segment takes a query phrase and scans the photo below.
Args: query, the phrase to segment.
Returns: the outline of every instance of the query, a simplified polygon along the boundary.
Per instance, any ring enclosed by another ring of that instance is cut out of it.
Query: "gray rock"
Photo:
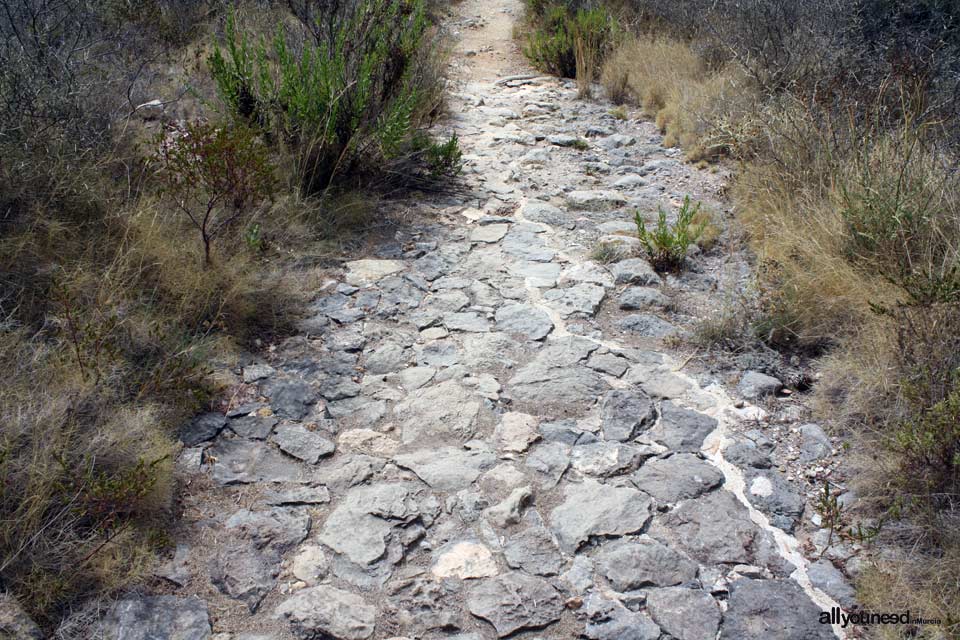
[[[330,495],[327,486],[297,486],[295,487],[281,488],[270,490],[265,493],[265,503],[272,506],[295,506],[325,504],[330,502]]]
[[[328,639],[333,640],[365,640],[374,635],[377,613],[376,608],[358,595],[325,585],[300,590],[276,608],[276,616],[289,622],[292,632],[302,640]]]
[[[382,345],[366,356],[365,369],[368,373],[377,374],[385,374],[398,370],[406,364],[409,358],[407,350],[395,343],[389,342]]]
[[[807,567],[807,574],[813,585],[838,602],[843,609],[849,610],[856,606],[856,591],[847,581],[840,570],[835,567],[831,561],[824,557]]]
[[[515,488],[503,501],[486,510],[485,514],[490,521],[495,525],[501,528],[505,528],[520,522],[522,515],[524,506],[528,503],[533,494],[529,486]]]
[[[191,548],[187,545],[182,543],[176,545],[174,556],[155,571],[155,575],[165,579],[178,586],[184,586],[190,579],[192,575],[189,562],[192,554]],[[4,628],[0,625],[0,629]]]
[[[413,271],[418,275],[428,281],[433,281],[449,273],[455,266],[459,258],[458,252],[445,251],[444,249],[438,249],[420,258],[414,262]]]
[[[767,640],[773,638],[780,640],[836,640],[831,625],[819,623],[820,610],[808,597],[797,583],[791,580],[764,580],[742,579],[732,583],[720,638],[732,640]]]
[[[633,188],[646,186],[648,180],[638,175],[627,175],[616,180],[612,185],[615,188]]]
[[[171,596],[150,596],[124,599],[116,602],[102,623],[103,637],[107,640],[208,640],[211,636],[211,628],[206,604],[196,597],[182,598]]]
[[[395,260],[362,259],[345,263],[348,271],[345,280],[349,285],[358,286],[364,286],[375,282],[385,277],[403,270],[405,266],[403,262]]]
[[[655,622],[667,633],[678,640],[714,640],[717,636],[721,618],[721,613],[717,602],[704,590],[675,587],[669,588],[653,589],[647,592],[647,610]]]
[[[36,624],[26,613],[14,597],[7,593],[0,593],[0,638],[7,640],[43,640],[44,636],[40,629]]]
[[[421,388],[431,381],[435,377],[437,370],[431,367],[411,367],[401,371],[398,375],[401,386],[408,392]]]
[[[310,406],[316,402],[317,392],[308,384],[301,380],[284,380],[270,379],[263,390],[265,395],[270,398],[271,405],[277,415],[293,420],[300,420],[308,414]]]
[[[464,351],[463,364],[474,371],[498,371],[505,367],[511,366],[524,352],[520,344],[509,335],[498,331],[499,332],[468,334],[463,335],[463,345]]]
[[[504,239],[501,245],[503,251],[507,254],[520,260],[535,262],[551,262],[556,255],[556,251],[546,246],[544,240],[539,234],[521,230],[518,224]]]
[[[232,531],[235,538],[249,541],[259,550],[268,548],[283,554],[304,540],[310,530],[311,520],[309,516],[293,509],[273,508],[265,511],[251,511],[243,508],[232,514],[225,522],[225,528]]]
[[[460,628],[463,616],[462,604],[458,601],[461,589],[459,581],[453,580],[436,581],[432,576],[417,575],[412,577],[398,577],[387,584],[386,589],[389,599],[390,605],[398,610],[395,619],[417,633],[438,629],[451,630]]]
[[[329,414],[332,418],[339,418],[350,417],[353,422],[360,424],[372,424],[377,422],[386,415],[386,402],[368,397],[354,397],[341,400],[329,402],[326,407]]]
[[[613,133],[597,141],[597,145],[609,150],[629,146],[636,144],[636,138],[628,135]]]
[[[653,537],[675,545],[699,562],[706,564],[748,564],[766,566],[777,573],[786,569],[784,560],[778,555],[772,538],[752,522],[748,509],[729,491],[718,490],[696,499],[683,502],[672,511],[658,517],[651,526],[649,533]]]
[[[520,369],[508,383],[514,398],[520,402],[540,405],[549,404],[574,404],[581,406],[592,401],[610,386],[595,371],[578,365],[599,347],[596,343],[576,336],[569,336],[549,341],[537,354],[533,361]]]
[[[605,485],[587,478],[583,483],[566,485],[563,494],[563,501],[550,512],[550,526],[566,553],[573,553],[584,543],[595,537],[617,537],[642,530],[649,520],[651,500],[635,489]]]
[[[451,341],[445,340],[436,340],[425,345],[419,350],[418,357],[418,364],[434,368],[453,366],[458,363],[460,359],[460,354],[456,344]]]
[[[569,588],[572,593],[582,596],[594,587],[594,561],[589,557],[583,554],[574,556],[573,561],[568,570],[561,575],[561,579]]]
[[[272,432],[274,427],[280,420],[274,416],[247,415],[232,419],[228,423],[229,429],[239,436],[246,438],[260,440],[266,439]]]
[[[552,442],[533,447],[525,459],[526,466],[540,474],[546,478],[546,484],[554,487],[559,481],[570,465],[570,447],[560,442]]]
[[[717,468],[693,454],[679,453],[666,458],[659,458],[647,461],[632,477],[634,483],[639,489],[652,496],[661,504],[672,504],[682,500],[693,499],[722,485],[725,477]]]
[[[310,464],[316,464],[321,458],[332,454],[335,449],[335,443],[315,431],[310,430],[302,424],[295,423],[291,424],[282,424],[276,428],[271,440],[277,444],[281,450],[290,455]]]
[[[639,391],[614,390],[609,392],[604,396],[601,406],[601,425],[605,439],[625,442],[633,439],[641,432],[654,424],[657,416],[655,407],[649,396]]]
[[[598,285],[608,288],[614,287],[614,281],[613,277],[609,271],[598,263],[591,261],[575,264],[565,270],[561,279],[562,284],[571,283],[586,283]]]
[[[670,300],[657,289],[652,287],[641,287],[635,286],[627,289],[622,293],[619,302],[620,309],[627,310],[642,310],[654,308],[664,309],[670,305]]]
[[[563,609],[562,600],[559,593],[547,581],[517,572],[513,572],[482,580],[476,585],[468,589],[466,599],[467,607],[471,614],[492,624],[499,638],[506,637],[520,630],[542,628],[559,620]]]
[[[466,449],[453,447],[443,447],[435,449],[423,449],[410,453],[396,456],[393,462],[402,467],[412,470],[418,477],[435,490],[447,492],[457,491],[469,487],[479,476],[484,471],[493,467],[496,463],[496,457],[491,451]]]
[[[303,480],[301,469],[297,463],[265,443],[237,439],[229,440],[220,438],[208,452],[208,459],[213,459],[213,480],[223,485],[265,482],[299,482]]]
[[[634,333],[647,337],[658,338],[667,336],[675,332],[676,328],[668,322],[650,314],[632,314],[623,317],[617,321],[617,327],[622,331]]]
[[[587,595],[581,608],[575,612],[576,617],[586,623],[583,636],[591,640],[658,640],[661,636],[661,630],[646,614],[630,611],[619,602],[606,599],[594,592]]]
[[[366,339],[362,333],[361,325],[352,325],[328,333],[326,337],[326,345],[329,351],[333,354],[343,354],[347,355],[361,350],[366,343]]]
[[[383,459],[361,454],[338,456],[320,466],[315,475],[315,480],[319,483],[327,486],[331,490],[338,492],[361,484],[367,481],[384,467],[387,462]]]
[[[521,336],[531,340],[542,340],[553,330],[554,324],[549,315],[543,310],[528,304],[508,304],[499,308],[496,312],[496,324],[498,330]]]
[[[638,539],[604,546],[598,558],[598,567],[616,590],[622,592],[650,586],[666,587],[692,582],[697,576],[697,565],[684,555],[649,537],[644,536]]]
[[[233,543],[220,550],[210,567],[210,581],[222,593],[246,604],[251,613],[256,612],[263,600],[275,585],[280,566],[281,558],[273,549],[267,549],[258,551],[250,546]]]
[[[660,277],[646,260],[639,258],[629,258],[615,263],[612,268],[612,272],[617,285],[627,284],[645,286],[658,286],[662,283]]]
[[[446,328],[451,331],[474,332],[486,332],[490,330],[490,324],[488,320],[476,313],[470,312],[457,312],[455,313],[446,313],[443,317],[443,323]]]
[[[600,190],[596,191],[573,191],[566,194],[567,205],[571,209],[578,210],[601,211],[610,211],[621,208],[627,204],[627,199],[620,193],[613,191],[607,191]]]
[[[505,236],[509,229],[509,224],[498,224],[494,223],[476,227],[472,231],[470,235],[470,241],[476,243],[495,243],[499,241]]]
[[[606,235],[624,234],[629,235],[636,234],[637,230],[635,223],[622,220],[609,220],[611,221],[602,222],[597,225],[597,230]]]
[[[320,384],[320,394],[326,399],[330,401],[334,401],[357,397],[362,391],[361,385],[348,376],[326,378]],[[303,416],[299,418],[291,418],[297,420],[301,419]]]
[[[592,317],[596,312],[605,295],[604,287],[588,283],[582,283],[566,288],[549,290],[542,295],[547,304],[558,311],[562,317],[567,318],[572,316],[587,317]]]
[[[586,141],[574,135],[564,134],[548,135],[546,139],[550,144],[561,147],[572,147],[578,144],[586,144]]]
[[[468,440],[473,436],[475,423],[480,407],[480,402],[477,396],[454,381],[450,380],[414,392],[395,407],[394,411],[397,416],[402,418],[402,440],[404,444],[411,444],[420,441],[435,445],[438,439],[453,439],[463,442]]]
[[[745,475],[746,485],[745,493],[749,501],[759,510],[765,513],[770,518],[771,524],[791,533],[802,516],[805,504],[804,498],[798,494],[784,476],[775,470],[769,470],[749,469]]]
[[[470,299],[468,295],[462,291],[457,289],[451,290],[442,290],[437,293],[431,294],[425,301],[423,307],[432,311],[447,312],[458,312],[462,310],[470,304]]]
[[[622,377],[629,367],[629,362],[623,357],[611,353],[597,354],[592,355],[586,365],[597,371],[616,377]]]
[[[226,413],[226,417],[232,419],[244,416],[247,416],[255,412],[258,412],[266,408],[266,405],[258,402],[250,402],[231,407]]]
[[[545,576],[551,576],[559,574],[562,569],[564,562],[552,534],[545,528],[538,525],[534,525],[516,534],[509,536],[503,550],[506,561],[511,568],[519,569],[531,574]]]
[[[402,532],[396,531],[419,520],[431,522],[440,506],[434,498],[419,498],[405,485],[394,483],[384,483],[368,486],[358,486],[349,491],[327,518],[319,536],[319,540],[354,564],[362,568],[382,560],[394,563],[402,559]]]
[[[507,267],[511,274],[524,279],[533,287],[551,287],[555,286],[560,276],[562,269],[560,264],[550,262],[544,263],[526,261],[510,263]]]
[[[716,420],[704,414],[680,407],[671,401],[664,401],[661,406],[661,420],[649,433],[654,440],[672,450],[680,452],[698,452],[701,448],[705,437],[715,430],[718,424]]]
[[[599,441],[594,434],[588,432],[578,427],[577,421],[570,419],[553,422],[541,423],[539,427],[542,439],[548,442],[559,442],[567,445],[582,444],[586,444]]]
[[[752,441],[744,440],[735,443],[727,447],[723,451],[723,455],[726,460],[742,468],[751,467],[761,469],[771,468],[772,462],[768,454],[759,449]]]
[[[560,209],[550,204],[534,200],[526,202],[522,210],[524,218],[530,221],[559,226],[565,225],[572,220],[572,216],[564,212]]]
[[[743,374],[737,388],[741,396],[749,400],[755,400],[776,394],[783,386],[778,379],[756,371],[748,371]]]
[[[801,462],[807,463],[822,459],[832,454],[833,449],[829,438],[822,428],[815,424],[805,424],[800,427],[801,439],[801,454],[800,458]]]
[[[227,423],[227,419],[222,413],[203,413],[196,417],[187,424],[181,431],[179,436],[181,441],[185,447],[191,447],[212,439],[217,436]]]

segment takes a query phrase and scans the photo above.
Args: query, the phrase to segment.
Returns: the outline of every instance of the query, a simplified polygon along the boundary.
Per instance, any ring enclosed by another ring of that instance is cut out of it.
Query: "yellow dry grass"
[[[610,98],[617,103],[631,102],[640,106],[665,135],[664,145],[682,147],[691,161],[716,157],[726,143],[719,134],[722,120],[749,110],[752,94],[745,79],[733,71],[711,72],[686,43],[664,37],[638,36],[626,42],[609,57],[603,68],[602,80]]]

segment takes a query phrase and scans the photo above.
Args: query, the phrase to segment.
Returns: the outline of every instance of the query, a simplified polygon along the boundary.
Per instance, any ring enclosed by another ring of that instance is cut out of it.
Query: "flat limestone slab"
[[[347,261],[346,266],[348,270],[345,279],[347,283],[356,286],[364,286],[375,282],[385,277],[396,273],[403,270],[405,266],[402,261],[394,260],[362,259],[348,262]]]

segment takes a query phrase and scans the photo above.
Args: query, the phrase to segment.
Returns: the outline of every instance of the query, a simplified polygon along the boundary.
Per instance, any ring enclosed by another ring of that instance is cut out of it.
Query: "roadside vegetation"
[[[175,487],[172,478],[178,428],[197,410],[209,408],[219,388],[210,376],[211,362],[230,363],[239,349],[253,349],[289,332],[299,306],[318,278],[317,264],[356,227],[376,223],[376,201],[416,189],[440,189],[459,169],[457,138],[434,140],[425,131],[443,108],[442,45],[435,18],[439,5],[416,0],[300,0],[278,3],[166,0],[9,0],[0,15],[0,365],[6,373],[0,421],[0,583],[48,632],[85,598],[104,594],[149,574],[158,551],[165,549]]]
[[[599,76],[613,102],[641,107],[663,131],[667,145],[680,147],[692,162],[727,160],[739,167],[732,191],[739,217],[757,258],[757,304],[733,305],[720,322],[702,332],[713,345],[734,344],[730,332],[745,332],[778,348],[818,357],[820,378],[813,399],[820,419],[848,438],[856,471],[859,517],[883,524],[874,542],[884,550],[858,578],[861,602],[877,612],[908,608],[944,622],[945,627],[871,629],[879,637],[957,637],[960,633],[960,378],[960,278],[960,4],[946,0],[840,0],[740,2],[708,0],[615,0],[596,2],[529,2],[527,18],[562,42],[554,16],[601,10],[614,17],[624,34],[603,56]],[[554,70],[541,62],[546,46],[526,53],[543,69],[571,76],[576,60]]]

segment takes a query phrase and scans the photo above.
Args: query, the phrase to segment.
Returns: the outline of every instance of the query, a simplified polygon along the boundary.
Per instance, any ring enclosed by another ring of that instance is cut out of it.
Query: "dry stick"
[[[684,368],[693,358],[699,354],[700,348],[698,347],[695,351],[688,356],[678,367],[674,369],[674,372],[678,372]]]

